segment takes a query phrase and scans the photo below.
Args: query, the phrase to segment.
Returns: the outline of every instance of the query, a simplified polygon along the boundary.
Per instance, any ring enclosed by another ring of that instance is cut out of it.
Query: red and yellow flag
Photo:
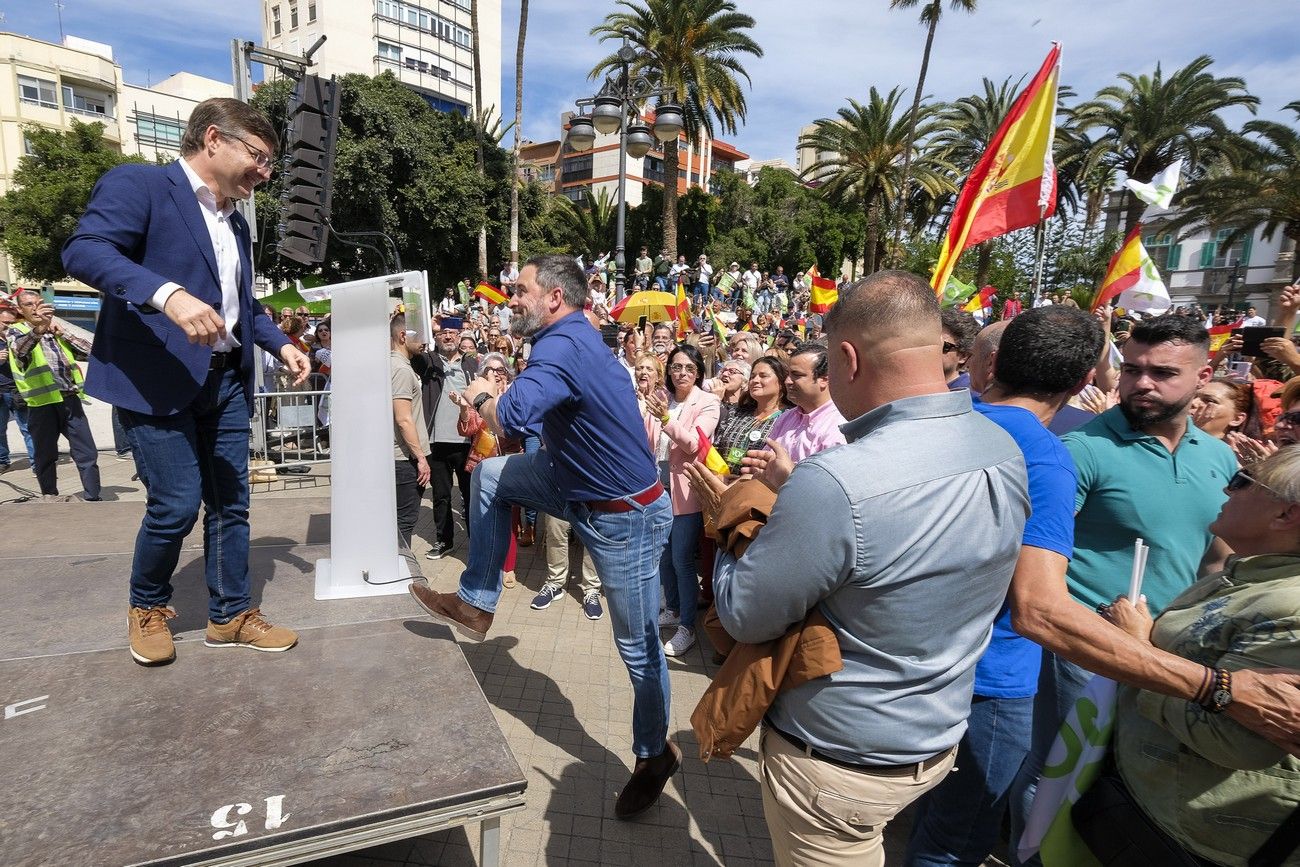
[[[685,339],[689,333],[690,317],[690,305],[686,294],[684,282],[677,285],[676,303],[677,339],[680,341]]]
[[[960,191],[931,282],[940,298],[961,253],[971,246],[1016,229],[1030,226],[1052,215],[1055,209],[1056,174],[1052,154],[1059,73],[1060,44],[1055,42],[1039,71],[1024,92],[1018,97]]]
[[[838,300],[838,290],[834,281],[820,276],[817,266],[815,264],[806,272],[811,280],[811,290],[809,304],[809,310],[814,313],[825,314]]]
[[[508,296],[503,292],[497,288],[486,282],[480,282],[476,287],[473,294],[488,301],[491,305],[498,305],[508,302]]]
[[[963,311],[973,314],[977,314],[992,308],[993,300],[996,295],[996,289],[991,286],[986,286],[970,297],[972,298],[962,307]]]
[[[1091,310],[1095,311],[1110,300],[1136,284],[1141,277],[1141,272],[1143,249],[1141,243],[1141,226],[1139,222],[1129,234],[1109,262],[1106,274],[1091,306]]]
[[[718,474],[725,475],[729,473],[729,467],[703,430],[697,426],[698,441],[697,460],[704,464],[708,469]]]
[[[1232,337],[1232,331],[1241,326],[1239,321],[1218,326],[1214,326],[1208,329],[1210,336],[1210,345],[1209,350],[1211,355],[1216,351]]]

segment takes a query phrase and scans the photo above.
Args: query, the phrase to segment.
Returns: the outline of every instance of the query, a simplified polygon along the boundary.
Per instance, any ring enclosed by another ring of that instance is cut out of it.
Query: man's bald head
[[[911,273],[899,270],[885,270],[858,281],[841,292],[838,301],[825,317],[824,329],[831,341],[849,339],[851,335],[860,335],[868,344],[888,351],[927,344],[941,345],[940,307],[934,291],[923,279]]]
[[[943,375],[940,306],[933,290],[923,279],[905,271],[881,271],[842,290],[838,301],[826,317],[831,395],[846,418],[854,418],[879,406],[903,398],[947,391]]]
[[[972,390],[978,394],[986,390],[993,380],[993,367],[994,357],[1004,333],[1011,320],[1001,320],[990,324],[981,330],[972,343],[971,352],[967,365]]]

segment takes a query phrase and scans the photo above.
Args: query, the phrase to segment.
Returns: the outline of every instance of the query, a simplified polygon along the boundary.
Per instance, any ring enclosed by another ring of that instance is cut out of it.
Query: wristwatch
[[[1225,669],[1214,669],[1214,684],[1204,706],[1207,711],[1214,714],[1223,712],[1233,701],[1231,689],[1231,673]]]
[[[472,405],[476,412],[480,411],[483,404],[494,397],[489,392],[484,392],[473,398]]]

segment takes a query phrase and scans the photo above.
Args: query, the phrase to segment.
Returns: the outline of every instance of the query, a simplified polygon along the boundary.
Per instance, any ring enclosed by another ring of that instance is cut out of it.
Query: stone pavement
[[[532,611],[528,604],[546,576],[541,546],[519,550],[518,587],[505,592],[489,639],[481,644],[460,644],[528,781],[525,809],[502,820],[502,863],[512,866],[565,864],[648,865],[663,867],[693,864],[735,867],[773,863],[764,821],[756,757],[757,736],[750,738],[731,761],[701,762],[688,717],[716,669],[706,638],[684,657],[669,662],[672,691],[670,735],[684,752],[683,770],[672,779],[659,803],[635,822],[614,820],[612,806],[633,762],[630,743],[631,687],[613,643],[608,615],[595,623],[582,616],[575,581],[568,594],[545,611]],[[321,867],[396,867],[400,865],[477,865],[479,834],[471,827],[453,829],[313,862]],[[97,403],[88,406],[100,453],[105,499],[143,500],[132,462],[115,461],[107,407]],[[432,509],[427,497],[416,533],[415,556],[433,588],[454,590],[466,552],[462,523],[457,526],[457,546],[439,562],[424,559],[432,533]],[[303,495],[320,496],[328,482],[328,464],[314,466],[312,474],[254,488],[253,508]],[[13,468],[0,477],[0,503],[11,503],[36,489],[15,429],[11,426],[8,439],[15,450]],[[886,838],[889,863],[900,863],[910,822],[906,812],[889,827]],[[65,454],[59,465],[60,492],[71,495],[80,489],[75,468]],[[576,548],[570,559],[575,575],[579,560]],[[93,520],[94,503],[86,503],[87,520]],[[437,726],[436,711],[431,709],[430,726]]]

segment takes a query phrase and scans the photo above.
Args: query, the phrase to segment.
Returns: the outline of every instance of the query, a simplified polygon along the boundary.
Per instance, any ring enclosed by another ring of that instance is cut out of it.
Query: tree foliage
[[[61,261],[61,250],[88,204],[94,185],[107,170],[124,162],[144,162],[142,157],[126,157],[103,138],[103,123],[82,123],[74,118],[68,131],[52,130],[33,125],[22,129],[31,151],[20,159],[13,177],[13,187],[0,200],[0,247],[11,259],[19,276],[34,281],[58,281],[67,276]]]

